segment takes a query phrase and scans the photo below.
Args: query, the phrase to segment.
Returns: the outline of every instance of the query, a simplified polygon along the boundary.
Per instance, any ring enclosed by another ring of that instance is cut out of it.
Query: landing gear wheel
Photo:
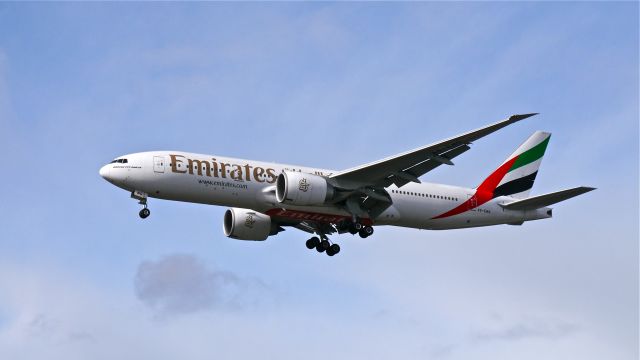
[[[340,246],[337,244],[332,244],[326,252],[328,256],[333,256],[339,253],[340,251]]]
[[[358,222],[354,222],[350,224],[349,228],[349,232],[354,235],[355,234],[357,234],[363,227],[364,226],[360,223]]]
[[[330,245],[328,241],[327,240],[323,240],[317,245],[316,250],[319,252],[323,252],[330,248]]]
[[[364,226],[359,232],[360,237],[362,238],[366,238],[372,235],[374,231],[373,227],[369,226]]]
[[[306,241],[306,246],[308,249],[312,249],[317,247],[320,243],[320,242],[319,238],[315,237],[313,237]]]
[[[150,215],[150,210],[146,207],[141,210],[140,210],[139,214],[140,218],[145,219]]]

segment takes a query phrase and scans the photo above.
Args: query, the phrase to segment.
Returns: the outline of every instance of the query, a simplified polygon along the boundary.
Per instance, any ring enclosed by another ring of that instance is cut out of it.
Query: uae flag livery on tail
[[[445,218],[456,215],[475,208],[487,202],[496,197],[503,196],[509,196],[521,199],[528,197],[535,179],[550,138],[551,134],[547,132],[537,131],[531,136],[502,164],[481,183],[477,188],[475,194],[464,203],[449,211],[435,217],[433,219]]]
[[[497,185],[492,191],[494,198],[500,196],[512,196],[518,198],[526,198],[529,194],[539,169],[544,154],[550,139],[551,134],[546,132],[537,131],[518,148],[501,167],[505,165],[506,171]],[[499,168],[496,172],[502,169]]]

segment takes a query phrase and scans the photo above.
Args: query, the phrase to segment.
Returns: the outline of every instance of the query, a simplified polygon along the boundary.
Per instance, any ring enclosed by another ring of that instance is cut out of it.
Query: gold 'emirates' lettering
[[[227,178],[227,173],[229,173],[231,178],[237,181],[252,181],[252,176],[255,181],[261,183],[273,183],[277,180],[276,170],[272,168],[255,167],[248,164],[241,165],[219,162],[214,158],[211,160],[206,160],[190,159],[182,155],[174,154],[170,154],[171,162],[171,172],[194,175],[212,177],[218,177]],[[186,169],[181,168],[186,165]]]
[[[211,176],[211,171],[210,164],[208,161],[204,161],[188,159],[188,164],[189,172],[190,174],[194,174],[194,167],[195,165],[195,170],[197,170],[199,176],[203,175],[202,171],[204,167],[206,170],[206,176],[212,177]]]
[[[235,168],[231,173],[231,175],[232,179],[237,180],[242,180],[242,166],[233,164],[235,165],[231,165]]]
[[[266,181],[261,178],[263,176],[265,171],[263,168],[259,167],[255,167],[253,170],[253,177],[257,182],[262,183]]]
[[[171,154],[170,156],[171,160],[171,164],[172,172],[177,173],[186,173],[186,170],[179,170],[177,165],[182,163],[182,160],[178,160],[177,157],[185,158],[184,156],[180,155],[175,155]]]

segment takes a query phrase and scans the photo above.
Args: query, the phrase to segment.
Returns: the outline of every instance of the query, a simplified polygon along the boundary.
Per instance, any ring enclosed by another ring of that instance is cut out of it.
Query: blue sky
[[[399,358],[638,359],[638,3],[561,3],[197,3],[0,4],[0,149],[4,156],[0,237],[0,358],[101,359],[123,358],[186,359],[235,358]],[[344,250],[331,259],[304,248],[305,234],[292,229],[260,244],[226,239],[221,232],[223,208],[151,200],[152,217],[141,222],[136,202],[98,176],[99,167],[119,155],[143,150],[175,149],[341,170],[448,137],[526,111],[542,114],[479,141],[451,167],[441,167],[422,180],[474,187],[536,129],[554,133],[533,192],[537,194],[580,185],[596,186],[599,190],[556,206],[553,219],[514,226],[440,232],[380,227],[373,238],[336,237]]]

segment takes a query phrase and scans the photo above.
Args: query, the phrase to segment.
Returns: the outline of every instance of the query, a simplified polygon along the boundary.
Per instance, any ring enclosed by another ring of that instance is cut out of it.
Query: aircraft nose
[[[110,170],[109,165],[104,165],[104,166],[100,168],[99,172],[100,176],[104,178],[105,180],[109,180],[109,172]]]

